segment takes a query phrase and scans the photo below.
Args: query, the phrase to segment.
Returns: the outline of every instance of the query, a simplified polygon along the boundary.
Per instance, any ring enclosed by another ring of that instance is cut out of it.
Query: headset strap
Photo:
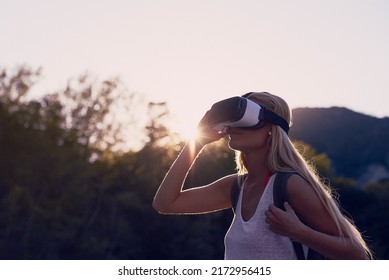
[[[262,108],[264,111],[264,119],[274,124],[280,126],[288,135],[289,129],[289,125],[286,120],[277,114],[261,106],[261,110]]]
[[[261,108],[263,111],[263,116],[265,121],[268,121],[280,127],[288,134],[289,130],[289,123],[283,118],[277,114],[272,111],[267,109],[263,106],[261,104]],[[243,98],[247,98],[255,92],[250,92],[248,93],[247,93],[242,96]]]

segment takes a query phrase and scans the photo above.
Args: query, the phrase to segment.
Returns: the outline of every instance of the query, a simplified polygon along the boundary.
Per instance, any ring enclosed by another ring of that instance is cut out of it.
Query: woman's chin
[[[240,150],[240,148],[241,148],[239,144],[234,141],[234,140],[230,138],[228,144],[229,148],[233,150]]]

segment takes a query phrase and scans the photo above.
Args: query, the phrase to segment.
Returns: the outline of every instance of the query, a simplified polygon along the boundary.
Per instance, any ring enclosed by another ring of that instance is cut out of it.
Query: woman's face
[[[234,150],[238,150],[244,152],[248,152],[251,150],[268,149],[267,140],[269,136],[269,133],[271,129],[271,124],[267,123],[265,126],[259,129],[251,130],[246,130],[238,128],[231,127],[228,131],[229,137],[229,147]]]

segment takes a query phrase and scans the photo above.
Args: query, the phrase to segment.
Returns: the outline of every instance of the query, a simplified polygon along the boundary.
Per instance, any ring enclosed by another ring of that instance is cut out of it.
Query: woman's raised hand
[[[219,132],[211,127],[208,122],[209,115],[209,111],[207,111],[199,123],[197,127],[198,133],[197,132],[196,142],[201,145],[204,146],[220,139],[226,135],[227,134],[223,132]]]

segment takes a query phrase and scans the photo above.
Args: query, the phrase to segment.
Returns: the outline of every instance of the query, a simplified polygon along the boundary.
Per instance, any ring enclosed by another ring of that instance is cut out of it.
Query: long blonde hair
[[[365,249],[367,256],[372,257],[372,254],[359,231],[353,223],[341,213],[337,201],[331,188],[322,181],[313,165],[307,162],[290,140],[287,134],[277,125],[273,125],[271,129],[271,136],[268,141],[269,152],[267,160],[267,167],[272,173],[284,171],[296,172],[307,181],[317,194],[321,202],[324,206],[337,226],[340,236],[346,236],[352,239],[355,243],[360,245]],[[286,101],[275,95],[265,92],[256,92],[250,94],[247,98],[276,113],[282,117],[288,122],[291,127],[292,123],[292,113]],[[236,150],[236,161],[238,173],[243,174],[247,172],[244,154]]]

